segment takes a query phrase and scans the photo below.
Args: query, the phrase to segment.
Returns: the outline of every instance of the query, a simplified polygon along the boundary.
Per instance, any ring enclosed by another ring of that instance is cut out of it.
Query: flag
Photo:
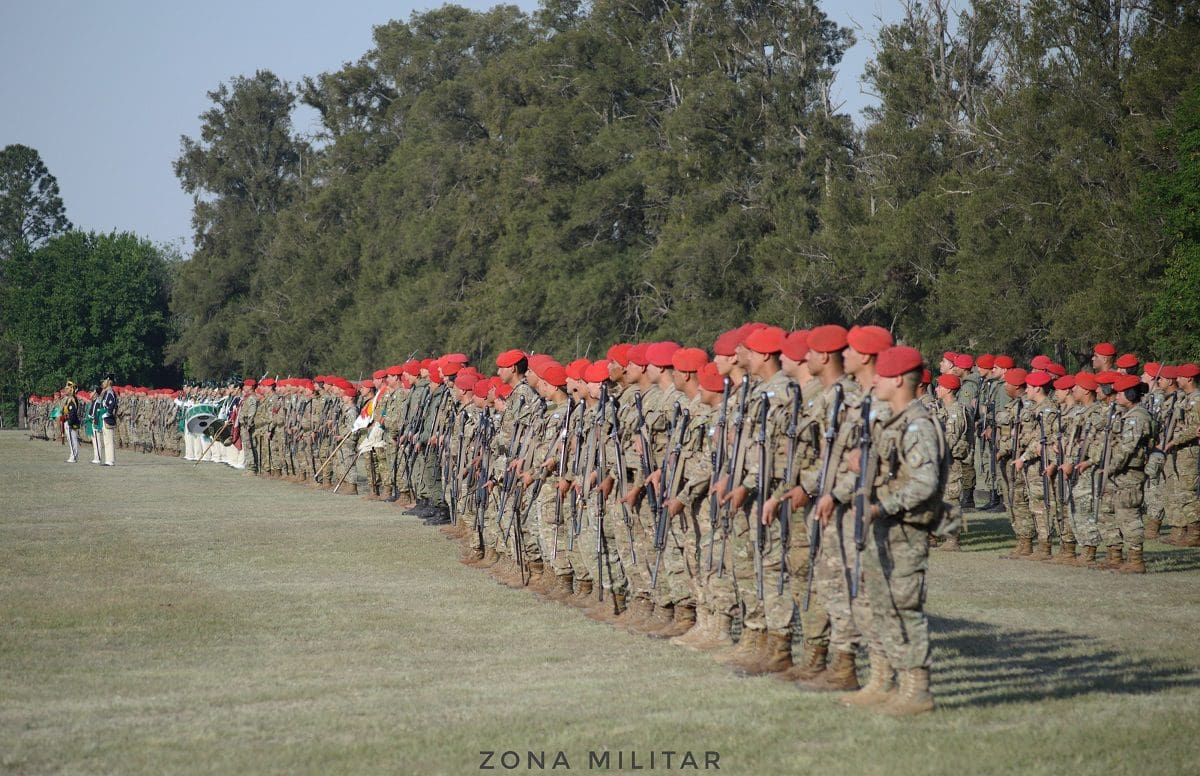
[[[381,393],[383,389],[379,389],[373,398],[368,401],[355,420],[352,425],[351,431],[357,431],[367,427],[373,422],[374,409]]]

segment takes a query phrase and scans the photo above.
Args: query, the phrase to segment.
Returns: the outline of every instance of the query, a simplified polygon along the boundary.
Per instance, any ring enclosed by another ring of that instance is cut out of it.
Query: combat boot
[[[699,606],[694,609],[695,622],[689,630],[670,639],[670,643],[677,646],[693,649],[693,644],[702,640],[706,637],[712,626],[712,615],[706,607]]]
[[[1157,540],[1159,537],[1159,531],[1161,527],[1161,522],[1159,519],[1151,518],[1146,518],[1144,525],[1144,538],[1148,540]]]
[[[539,560],[531,560],[527,565],[527,575],[526,586],[534,588],[540,588],[543,583],[545,569],[543,561]]]
[[[722,653],[726,650],[730,650],[735,647],[731,634],[732,618],[729,614],[720,612],[710,612],[710,629],[702,635],[700,640],[694,643],[693,648],[698,651]]]
[[[348,484],[343,483],[343,485],[332,492],[338,495],[346,495],[357,496],[358,492],[357,485],[353,484]]]
[[[632,633],[637,632],[633,629],[643,627],[653,613],[653,604],[646,595],[636,595],[632,600],[628,600],[626,610],[614,624]]]
[[[856,655],[853,651],[849,652],[836,651],[827,669],[811,680],[797,682],[799,689],[816,692],[851,691],[858,690],[860,686],[857,680],[856,665]]]
[[[800,682],[814,680],[827,670],[828,645],[812,644],[805,641],[804,648],[804,656],[801,664],[794,664],[792,669],[779,676],[781,679]]]
[[[960,502],[960,506],[963,511],[970,510],[975,510],[976,508],[973,491],[968,491],[963,494]]]
[[[1200,523],[1192,523],[1184,528],[1182,540],[1179,546],[1192,548],[1196,547],[1200,547]]]
[[[674,611],[674,618],[671,625],[655,634],[657,638],[675,639],[695,629],[697,618],[697,610],[695,604],[676,604]]]
[[[895,695],[885,704],[874,708],[887,715],[899,717],[913,716],[933,711],[935,707],[934,699],[929,689],[930,681],[929,668],[917,668],[899,671],[899,688]]]
[[[881,705],[889,702],[895,694],[894,670],[884,655],[871,653],[870,658],[870,671],[867,684],[857,691],[839,698],[838,701],[841,705],[849,707],[867,707]]]
[[[480,568],[485,569],[489,568],[499,562],[500,556],[494,547],[487,547],[484,552],[483,556],[476,565]]]
[[[1167,544],[1175,546],[1184,546],[1186,529],[1181,526],[1176,526],[1171,528],[1167,537],[1167,538],[1160,540]]]
[[[673,621],[675,608],[673,604],[667,604],[663,605],[656,605],[644,628],[636,632],[651,638],[662,638],[656,634],[660,631],[666,629]]]
[[[958,535],[954,535],[947,538],[939,545],[939,549],[946,552],[956,552],[961,551],[961,548]]]
[[[765,631],[743,629],[740,639],[730,654],[718,661],[732,668],[737,672],[745,666],[751,665],[760,658],[765,649],[767,640]]]
[[[1003,559],[1024,559],[1031,555],[1033,551],[1032,546],[1033,541],[1032,537],[1018,537],[1016,547],[1009,553],[999,557]]]
[[[1039,539],[1037,549],[1026,557],[1028,560],[1039,561],[1048,561],[1052,559],[1051,544],[1049,538],[1043,540]]]
[[[572,596],[574,591],[573,576],[573,572],[568,572],[564,574],[554,574],[551,584],[545,595],[547,599],[561,602]]]
[[[792,660],[791,637],[789,633],[769,633],[766,636],[765,646],[758,659],[750,663],[740,663],[734,669],[739,675],[748,676],[754,676],[786,672],[793,664]]]
[[[1083,553],[1074,560],[1074,565],[1078,567],[1094,568],[1096,564],[1096,559],[1097,547],[1084,545],[1083,549]]]
[[[566,600],[567,603],[577,608],[585,608],[590,604],[594,588],[593,581],[589,579],[587,580],[580,580],[574,593],[571,597]]]
[[[1143,545],[1131,545],[1127,554],[1127,560],[1119,567],[1115,571],[1122,573],[1145,574],[1146,568],[1143,558]]]
[[[484,554],[483,550],[479,548],[474,548],[469,550],[467,554],[463,556],[459,561],[465,565],[475,565],[484,559]]]
[[[1094,567],[1100,570],[1114,570],[1118,568],[1122,565],[1122,545],[1111,545],[1107,547],[1107,556],[1105,560]]]
[[[1060,547],[1060,552],[1054,562],[1066,565],[1076,565],[1076,551],[1077,543],[1074,541],[1062,541]]]

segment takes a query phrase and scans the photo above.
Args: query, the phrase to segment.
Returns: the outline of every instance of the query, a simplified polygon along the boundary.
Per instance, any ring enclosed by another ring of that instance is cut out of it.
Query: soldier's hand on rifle
[[[774,522],[780,505],[780,501],[773,497],[767,499],[764,503],[761,521],[764,526],[769,526]]]
[[[641,496],[642,492],[642,486],[635,486],[628,489],[625,496],[621,501],[631,508],[636,508],[637,503]]]
[[[785,494],[785,498],[789,499],[791,503],[791,509],[796,510],[801,509],[809,503],[810,499],[809,495],[805,489],[801,486],[796,486],[791,489]]]
[[[572,484],[566,480],[560,480],[556,487],[560,495],[565,497],[569,493],[572,488]]]
[[[1042,476],[1047,477],[1053,477],[1057,469],[1057,465],[1054,463],[1050,463],[1042,470]]]
[[[614,477],[608,476],[599,485],[599,489],[604,499],[607,499],[613,488],[615,483]]]
[[[683,502],[672,497],[665,502],[669,517],[677,517],[683,510],[685,506]]]
[[[1022,471],[1024,467],[1024,459],[1018,456],[1014,462],[1014,467],[1016,471]]]
[[[1079,463],[1074,465],[1074,472],[1081,474],[1089,468],[1091,467],[1091,462],[1087,460],[1081,460]]]
[[[738,486],[731,491],[726,497],[734,510],[740,509],[741,505],[749,495],[749,490],[744,486]]]
[[[661,483],[662,475],[662,469],[655,469],[646,479],[646,483],[653,486],[657,489]]]
[[[853,448],[847,455],[847,465],[851,472],[855,474],[861,473],[861,448]]]
[[[824,494],[818,501],[815,507],[814,512],[815,517],[820,523],[822,528],[825,528],[835,509],[835,502],[833,498],[830,494]]]
[[[1063,464],[1062,471],[1065,477],[1069,478],[1072,476],[1074,469],[1074,465],[1069,462]]]
[[[985,427],[982,433],[982,437],[990,441],[992,438],[992,427]]]
[[[728,477],[723,475],[716,483],[713,489],[721,504],[727,503],[728,499],[726,492],[728,485]]]
[[[523,459],[518,458],[512,461],[508,464],[507,468],[515,473],[519,473],[523,468]]]
[[[527,473],[521,473],[520,476],[524,487],[528,488],[532,483],[534,478],[531,474]]]
[[[495,482],[490,479],[488,479],[484,484],[485,489],[487,490],[489,494],[494,490]]]
[[[555,458],[548,458],[542,465],[542,469],[548,473],[552,473],[557,470],[558,462]]]

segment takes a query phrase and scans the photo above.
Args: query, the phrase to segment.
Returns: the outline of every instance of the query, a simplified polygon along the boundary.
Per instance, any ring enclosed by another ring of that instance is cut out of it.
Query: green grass
[[[996,558],[1008,543],[1003,515],[974,515],[963,554],[934,554],[930,590],[938,713],[904,722],[839,708],[827,696],[807,695],[772,679],[738,679],[710,659],[585,620],[576,610],[542,602],[457,563],[456,545],[391,506],[243,476],[227,468],[121,451],[117,468],[64,464],[62,447],[0,432],[0,772],[478,773],[480,750],[533,750],[566,751],[574,771],[586,771],[588,750],[717,750],[724,773],[1151,773],[1194,773],[1200,688],[1200,552],[1150,544],[1146,577],[1105,574]]]

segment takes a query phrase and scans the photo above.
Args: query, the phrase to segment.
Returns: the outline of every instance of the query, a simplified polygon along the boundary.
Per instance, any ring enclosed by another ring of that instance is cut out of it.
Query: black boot
[[[961,499],[961,508],[964,510],[975,510],[976,506],[974,498],[974,490],[969,490],[964,492]]]
[[[428,525],[445,525],[451,522],[448,509],[444,507],[431,507],[428,513],[428,516],[423,519],[423,522]]]
[[[410,515],[423,518],[427,516],[428,512],[429,503],[428,499],[418,498],[415,506],[404,512],[404,514]]]

